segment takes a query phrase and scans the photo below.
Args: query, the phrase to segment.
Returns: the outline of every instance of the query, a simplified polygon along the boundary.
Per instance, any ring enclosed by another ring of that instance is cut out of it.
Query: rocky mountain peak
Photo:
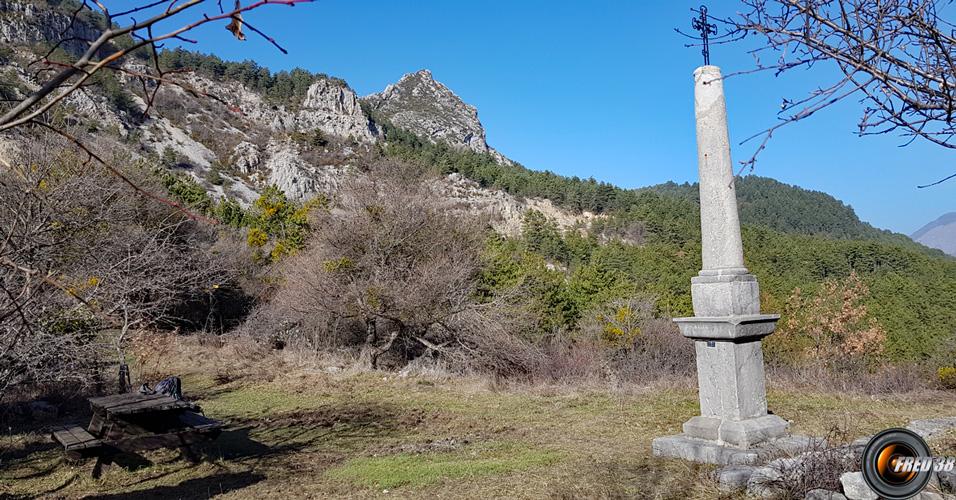
[[[383,116],[397,126],[403,128],[434,142],[444,142],[458,148],[469,149],[476,152],[493,154],[501,162],[509,161],[487,145],[484,129],[480,121],[475,107],[466,103],[445,85],[435,80],[431,72],[425,68],[416,72],[406,74],[397,82],[388,86],[380,93],[367,96],[363,98],[373,111]]]

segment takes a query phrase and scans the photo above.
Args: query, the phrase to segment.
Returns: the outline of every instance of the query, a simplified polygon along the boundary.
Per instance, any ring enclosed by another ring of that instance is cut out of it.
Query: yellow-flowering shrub
[[[950,389],[956,389],[956,366],[947,366],[943,367],[940,367],[937,372],[938,382],[944,387]]]

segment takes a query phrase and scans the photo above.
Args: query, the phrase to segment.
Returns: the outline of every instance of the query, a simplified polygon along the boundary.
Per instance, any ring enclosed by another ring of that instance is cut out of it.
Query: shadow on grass
[[[201,498],[209,498],[213,496],[248,487],[265,479],[264,475],[251,472],[241,472],[239,473],[223,473],[201,478],[190,479],[173,486],[160,486],[132,492],[101,495],[86,497],[88,498],[117,500],[121,499],[166,498],[186,499]]]
[[[349,402],[321,406],[313,409],[274,413],[234,419],[214,441],[192,445],[191,453],[216,465],[220,460],[242,465],[246,472],[229,471],[219,468],[206,477],[193,477],[174,486],[149,486],[158,480],[175,472],[181,473],[194,466],[178,458],[166,459],[154,454],[119,453],[105,458],[102,465],[106,467],[117,466],[128,471],[144,471],[135,485],[145,489],[134,492],[108,492],[92,498],[201,498],[243,488],[266,479],[286,481],[293,468],[287,466],[302,460],[302,452],[309,453],[308,469],[317,472],[345,458],[350,449],[363,448],[370,443],[409,431],[412,425],[403,420],[403,411],[397,407],[373,403]],[[69,462],[58,453],[53,442],[38,442],[6,454],[0,471],[10,466],[16,477],[4,477],[18,481],[27,497],[42,495],[82,496],[92,494],[87,482],[75,480],[90,473],[90,457],[79,462]],[[41,479],[67,465],[77,469],[70,478],[47,491],[51,487]],[[182,467],[166,467],[169,471],[153,470],[157,465],[182,461]]]
[[[0,468],[2,468],[4,463],[8,463],[22,460],[34,454],[49,451],[57,446],[51,441],[35,441],[29,443],[21,448],[17,448],[12,450],[7,450],[0,446]]]
[[[242,419],[233,423],[214,441],[197,447],[197,451],[206,458],[232,460],[252,458],[265,458],[284,455],[305,449],[326,449],[333,452],[337,451],[336,443],[381,438],[401,431],[400,414],[399,409],[379,404],[348,404],[327,406],[316,409],[283,413],[269,418]]]

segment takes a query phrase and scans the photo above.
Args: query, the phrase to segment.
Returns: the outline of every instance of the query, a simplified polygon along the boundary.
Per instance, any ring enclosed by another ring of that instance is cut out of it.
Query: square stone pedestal
[[[684,434],[654,439],[653,450],[655,455],[682,458],[695,461],[724,464],[737,463],[751,463],[770,450],[781,446],[789,448],[789,442],[781,439],[787,435],[788,421],[767,412],[761,339],[773,331],[778,315],[746,314],[717,317],[692,317],[675,319],[683,335],[695,341],[701,415],[692,418],[683,424]]]
[[[701,463],[707,463],[721,465],[750,465],[760,463],[783,456],[793,456],[807,450],[811,442],[811,438],[798,435],[787,435],[763,442],[758,445],[745,449],[726,445],[713,441],[692,437],[684,434],[655,438],[652,442],[652,451],[654,456],[669,458],[676,458]]]

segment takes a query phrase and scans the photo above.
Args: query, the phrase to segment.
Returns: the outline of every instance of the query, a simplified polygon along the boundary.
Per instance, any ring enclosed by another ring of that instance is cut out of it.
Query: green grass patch
[[[342,466],[331,470],[327,473],[330,478],[345,479],[368,487],[383,488],[395,488],[401,486],[421,487],[437,483],[447,479],[462,479],[493,475],[498,475],[556,463],[562,458],[562,454],[554,451],[536,449],[514,444],[499,444],[485,449],[460,450],[455,452],[428,454],[403,454],[381,457],[358,458],[350,460]]]
[[[316,408],[329,400],[319,395],[293,392],[286,390],[264,386],[251,386],[247,387],[238,387],[232,390],[218,394],[202,401],[202,406],[205,412],[211,415],[223,416],[255,417],[265,414],[274,414]]]

